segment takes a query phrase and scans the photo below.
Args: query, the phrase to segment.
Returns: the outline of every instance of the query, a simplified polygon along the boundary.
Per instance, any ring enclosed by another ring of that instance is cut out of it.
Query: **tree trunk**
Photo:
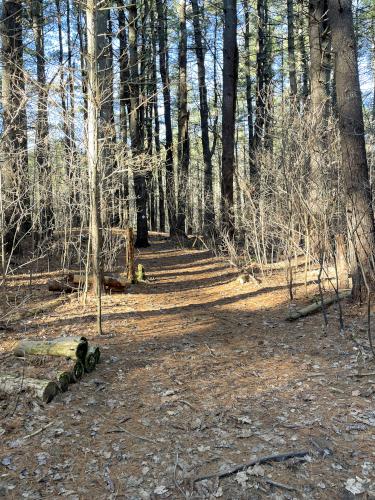
[[[132,149],[133,157],[136,158],[143,153],[141,131],[140,108],[140,77],[138,71],[138,63],[137,40],[138,36],[137,21],[137,8],[135,2],[127,7],[128,12],[129,34],[129,54],[130,76],[130,97],[131,109],[129,122],[130,126],[131,145]],[[147,210],[147,189],[145,175],[139,171],[140,166],[136,164],[134,175],[134,186],[136,198],[137,220],[137,235],[135,245],[137,248],[149,246],[148,237]]]
[[[294,25],[294,15],[293,0],[287,0],[287,9],[288,31],[288,58],[289,74],[290,92],[292,97],[296,96],[298,91],[297,87],[296,66],[295,48]]]
[[[46,85],[45,58],[43,25],[44,21],[43,10],[43,4],[41,0],[31,0],[31,13],[33,30],[35,42],[37,73],[37,93],[38,97],[37,106],[37,114],[35,136],[35,159],[39,178],[41,206],[40,209],[40,225],[41,233],[43,237],[49,236],[53,230],[52,189],[49,161],[49,138],[48,115],[48,91]]]
[[[231,233],[233,232],[233,180],[235,164],[234,150],[235,140],[235,124],[236,102],[237,83],[238,73],[238,52],[236,36],[237,32],[237,21],[236,0],[224,0],[224,22],[223,45],[223,91],[222,114],[222,197],[223,211],[222,209],[224,227]]]
[[[257,0],[258,29],[257,36],[256,76],[256,101],[255,134],[255,143],[254,145],[256,149],[263,143],[265,122],[266,106],[266,88],[265,79],[267,51],[266,49],[267,37],[267,25],[266,21],[267,17],[265,0]]]
[[[303,10],[303,2],[299,3],[298,16],[298,46],[300,54],[301,62],[301,77],[300,94],[303,102],[305,102],[308,97],[309,91],[309,70],[308,57],[306,48],[305,37],[305,16]]]
[[[134,283],[135,277],[135,268],[134,245],[134,240],[133,229],[129,227],[125,229],[125,265],[127,276],[127,278],[130,283]]]
[[[129,69],[128,46],[125,15],[124,8],[125,8],[123,0],[117,0],[118,10],[118,17],[119,59],[119,65],[120,87],[119,91],[120,123],[120,135],[122,143],[126,146],[128,139],[128,116],[130,109],[130,93],[129,86],[130,78]],[[124,227],[129,224],[129,180],[128,173],[124,172],[122,175],[122,182],[121,191],[124,202],[123,211],[124,209],[123,222]]]
[[[103,273],[101,253],[102,249],[102,229],[100,199],[100,192],[99,169],[100,165],[99,150],[99,136],[98,127],[100,115],[100,106],[102,102],[101,87],[99,77],[104,75],[99,75],[97,70],[98,60],[98,36],[97,13],[97,0],[87,0],[87,63],[88,89],[87,138],[87,161],[90,180],[90,220],[92,263],[92,270],[95,282],[94,285],[97,301],[97,331],[100,336],[102,332],[101,309],[101,298],[103,287]]]
[[[178,10],[179,18],[179,78],[178,101],[178,177],[179,181],[178,188],[178,210],[177,229],[180,234],[185,235],[185,228],[187,204],[187,185],[190,153],[189,152],[189,134],[188,125],[189,117],[187,99],[187,39],[186,16],[186,0],[179,0],[179,6]]]
[[[162,164],[160,162],[160,154],[161,150],[160,141],[160,133],[159,112],[158,99],[157,76],[157,65],[156,61],[157,57],[157,34],[156,30],[154,9],[151,9],[150,15],[152,38],[152,73],[153,91],[152,89],[153,96],[152,100],[154,111],[154,132],[155,150],[159,159],[159,163],[157,167],[156,181],[158,201],[159,228],[161,232],[165,232],[165,200],[163,182]]]
[[[324,45],[326,36],[325,32],[327,20],[326,0],[309,0],[309,28],[310,62],[310,133],[312,145],[310,155],[310,179],[307,198],[311,215],[309,219],[309,225],[312,253],[318,255],[322,250],[322,235],[324,223],[322,219],[321,200],[325,187],[325,182],[323,176],[326,152],[328,146],[326,138],[326,129],[328,113],[328,99],[326,83],[326,74],[324,65],[325,51]]]
[[[167,207],[169,220],[170,234],[172,235],[176,233],[176,227],[177,223],[176,214],[175,180],[173,158],[173,137],[171,115],[171,105],[170,86],[167,39],[166,14],[166,6],[163,0],[156,0],[158,23],[159,53],[159,63],[163,89],[165,128],[166,169],[166,191]]]
[[[204,229],[209,227],[213,223],[214,217],[213,195],[212,174],[212,151],[210,150],[209,127],[209,115],[207,91],[205,61],[205,56],[200,18],[201,18],[201,10],[198,4],[198,0],[191,0],[193,15],[193,21],[195,44],[195,49],[197,62],[199,95],[200,107],[201,137],[204,165],[205,165],[204,178],[205,208],[204,206]]]
[[[247,122],[248,126],[248,144],[249,166],[250,176],[253,177],[256,173],[255,164],[253,156],[254,139],[253,120],[252,86],[251,73],[251,61],[250,38],[250,17],[248,0],[243,0],[245,20],[245,39],[244,37],[245,52],[246,85]]]
[[[23,8],[21,0],[13,1],[4,1],[2,11],[1,27],[2,43],[2,95],[3,117],[3,134],[2,147],[6,160],[3,167],[4,174],[2,178],[8,198],[7,205],[12,208],[5,212],[5,247],[8,252],[20,251],[20,243],[25,234],[31,229],[30,190],[28,178],[27,130],[25,80],[23,65]]]
[[[359,82],[357,55],[352,13],[350,0],[328,0],[328,15],[331,28],[332,46],[335,59],[335,82],[337,101],[337,109],[341,139],[343,184],[345,189],[349,247],[349,261],[353,283],[353,297],[358,300],[364,298],[366,284],[372,291],[374,287],[374,273],[375,233],[373,208],[366,153],[361,92]]]
[[[326,115],[327,99],[325,72],[323,64],[324,55],[323,48],[324,19],[326,15],[325,3],[324,0],[310,0],[309,5],[309,33],[310,55],[310,86],[311,104],[313,113],[318,113],[323,116]]]

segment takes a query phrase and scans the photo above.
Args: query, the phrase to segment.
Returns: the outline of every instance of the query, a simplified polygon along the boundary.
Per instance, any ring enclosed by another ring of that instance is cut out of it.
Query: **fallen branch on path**
[[[54,421],[53,421],[51,422],[50,422],[44,426],[30,434],[23,437],[24,440],[26,440],[30,438],[39,434],[54,424]]]
[[[194,479],[194,483],[209,479],[218,478],[225,478],[242,471],[246,469],[255,465],[268,463],[271,462],[283,462],[292,458],[303,458],[311,452],[308,450],[303,450],[301,451],[294,451],[282,454],[272,455],[258,458],[244,464],[238,465],[224,472],[220,473],[219,472],[210,475],[200,476]]]
[[[351,297],[351,290],[345,290],[338,293],[338,294],[324,300],[323,303],[320,301],[309,305],[305,307],[295,311],[291,311],[285,320],[293,321],[298,319],[309,315],[322,309],[322,306],[326,307],[333,304],[338,301],[347,298]]]

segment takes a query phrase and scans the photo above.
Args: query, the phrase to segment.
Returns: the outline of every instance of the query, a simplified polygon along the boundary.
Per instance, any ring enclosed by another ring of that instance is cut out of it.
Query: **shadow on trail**
[[[186,313],[193,313],[201,311],[207,313],[214,309],[216,315],[221,313],[214,308],[221,306],[231,305],[240,301],[256,297],[260,297],[264,294],[274,291],[287,289],[289,285],[279,285],[272,287],[266,287],[261,289],[248,292],[227,297],[223,297],[212,301],[197,303],[192,303],[185,305],[180,305],[152,310],[118,313],[104,313],[104,322],[108,322],[113,324],[114,321],[125,321],[134,318],[138,319],[155,318],[178,315]],[[42,323],[38,322],[35,328],[52,327],[55,323],[59,326],[65,327],[71,325],[76,325],[76,316],[69,318],[57,318],[54,322]],[[86,322],[95,322],[97,317],[93,314],[83,316],[79,316]],[[273,309],[272,306],[263,310]],[[169,321],[167,318],[165,321]]]

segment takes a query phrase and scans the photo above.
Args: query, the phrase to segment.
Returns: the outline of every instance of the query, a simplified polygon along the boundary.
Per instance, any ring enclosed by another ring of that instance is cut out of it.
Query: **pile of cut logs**
[[[93,371],[100,359],[100,349],[96,346],[89,346],[86,337],[62,337],[49,340],[22,340],[18,342],[13,351],[14,357],[8,359],[9,367],[14,373],[0,373],[0,392],[11,394],[17,393],[24,390],[29,392],[42,401],[48,403],[55,397],[58,392],[65,392],[70,384],[79,381],[85,372],[88,373]]]

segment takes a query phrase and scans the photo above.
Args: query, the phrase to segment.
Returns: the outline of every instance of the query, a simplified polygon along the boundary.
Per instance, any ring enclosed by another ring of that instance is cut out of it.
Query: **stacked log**
[[[34,355],[41,355],[60,356],[70,359],[84,360],[88,349],[88,343],[86,337],[61,337],[50,340],[21,340],[16,346],[13,351],[14,355],[23,357],[25,354]]]
[[[21,378],[18,376],[7,374],[0,374],[0,388],[4,393],[13,394],[18,392],[21,390],[27,390],[43,402],[48,403],[54,398],[59,391],[58,385],[50,380],[30,378]]]
[[[71,383],[78,382],[86,371],[88,373],[93,371],[100,358],[100,349],[96,346],[89,346],[86,337],[62,337],[50,340],[33,340],[25,339],[18,342],[13,351],[15,358],[5,358],[4,368],[9,368],[15,372],[11,374],[6,373],[0,374],[0,391],[11,394],[20,390],[26,390],[44,402],[50,402],[57,393],[66,391]]]

